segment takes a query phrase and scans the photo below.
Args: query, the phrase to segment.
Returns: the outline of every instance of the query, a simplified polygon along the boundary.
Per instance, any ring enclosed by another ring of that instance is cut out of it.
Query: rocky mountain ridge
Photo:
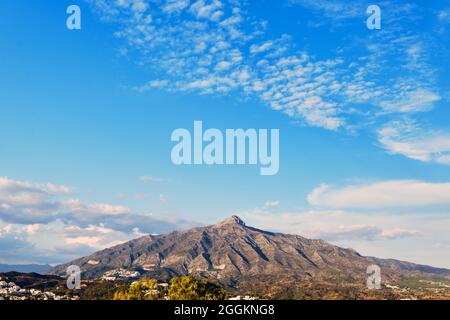
[[[354,250],[341,248],[321,240],[312,240],[300,236],[269,232],[248,226],[238,216],[233,216],[215,225],[196,228],[185,231],[176,231],[162,235],[148,235],[53,268],[49,270],[51,274],[65,276],[67,266],[78,265],[85,279],[98,279],[106,272],[117,269],[135,271],[144,276],[166,279],[175,276],[193,275],[216,280],[228,287],[238,287],[240,282],[250,279],[271,279],[275,282],[282,278],[290,278],[305,281],[322,281],[336,283],[356,283],[364,285],[367,278],[367,266],[375,264],[381,267],[383,279],[437,276],[446,278],[450,276],[450,270],[438,268],[390,259],[382,259],[363,256]]]

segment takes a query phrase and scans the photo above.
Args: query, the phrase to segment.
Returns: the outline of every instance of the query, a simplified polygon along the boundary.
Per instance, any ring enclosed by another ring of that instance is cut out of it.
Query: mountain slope
[[[230,287],[237,286],[241,280],[254,278],[275,279],[289,277],[297,279],[314,279],[314,281],[341,281],[365,283],[367,266],[375,264],[381,267],[383,277],[388,279],[421,275],[429,275],[450,276],[450,270],[437,268],[394,260],[387,260],[363,256],[351,249],[344,249],[320,240],[311,240],[299,236],[268,232],[247,226],[240,218],[234,216],[216,225],[192,229],[187,231],[170,233],[165,235],[147,236],[110,248],[97,252],[91,255],[54,268],[49,273],[65,276],[68,265],[79,265],[83,273],[83,278],[97,278],[107,271],[119,268],[138,271],[151,277],[168,278],[172,276],[193,275],[215,279]]]

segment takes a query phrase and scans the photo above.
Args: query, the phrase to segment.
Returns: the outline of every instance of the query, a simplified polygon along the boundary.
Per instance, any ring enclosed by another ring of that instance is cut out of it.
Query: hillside
[[[102,276],[105,272],[116,269],[121,269],[137,271],[142,275],[163,279],[167,279],[173,276],[193,275],[217,280],[228,288],[248,287],[256,281],[263,283],[282,283],[288,281],[301,281],[311,283],[331,283],[335,285],[346,285],[350,284],[364,287],[367,277],[367,266],[375,264],[381,267],[383,280],[398,280],[412,278],[431,278],[436,277],[448,279],[450,275],[450,270],[438,268],[390,259],[383,259],[362,256],[354,250],[341,248],[321,240],[312,240],[296,235],[290,235],[265,231],[248,226],[239,217],[233,216],[218,224],[180,232],[176,231],[165,235],[145,236],[53,268],[49,273],[64,276],[68,265],[80,265],[84,279],[94,279]]]

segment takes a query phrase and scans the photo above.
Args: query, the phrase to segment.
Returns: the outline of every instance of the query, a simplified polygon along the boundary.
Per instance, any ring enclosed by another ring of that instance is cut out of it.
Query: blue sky
[[[0,3],[0,113],[0,263],[59,263],[144,234],[215,223],[232,214],[239,214],[247,223],[261,228],[319,238],[358,250],[363,254],[402,259],[450,268],[450,109],[449,52],[450,1],[428,2],[378,1],[382,16],[382,30],[367,30],[367,1],[285,0],[281,1],[113,0],[67,1],[31,1],[19,0]],[[192,127],[194,120],[202,120],[206,128],[280,128],[280,172],[275,176],[260,176],[257,166],[174,166],[170,160],[172,130]],[[81,7],[82,30],[68,31],[66,8],[73,3]]]

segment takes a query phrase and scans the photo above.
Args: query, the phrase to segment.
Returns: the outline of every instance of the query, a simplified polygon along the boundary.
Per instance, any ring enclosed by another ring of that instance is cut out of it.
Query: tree
[[[190,276],[185,276],[187,277],[174,278],[171,280],[171,284],[169,288],[168,295],[168,300],[225,300],[227,295],[225,290],[217,284],[208,280],[199,280],[194,277]]]
[[[132,283],[129,288],[125,290],[121,290],[117,291],[114,295],[114,300],[155,300],[163,298],[164,293],[159,290],[158,284],[157,280],[153,279],[149,279],[145,277],[138,281]]]
[[[114,300],[158,300],[167,298],[170,300],[222,300],[226,299],[227,295],[226,291],[219,285],[209,280],[200,280],[188,275],[188,277],[172,278],[168,291],[158,284],[157,280],[153,279],[143,278],[141,280],[134,282],[127,288],[116,291],[114,295]]]

